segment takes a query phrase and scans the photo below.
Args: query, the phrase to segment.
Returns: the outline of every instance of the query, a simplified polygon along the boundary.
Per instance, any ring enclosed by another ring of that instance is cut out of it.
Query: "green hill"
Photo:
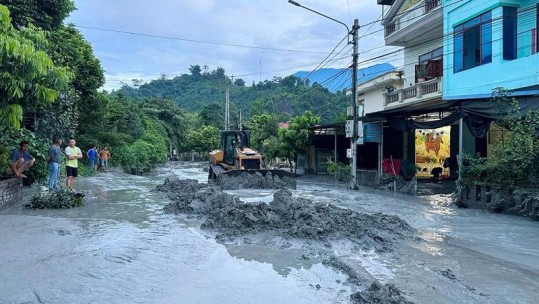
[[[157,97],[169,99],[175,101],[181,109],[191,112],[200,113],[209,108],[215,108],[224,109],[226,89],[229,87],[232,116],[237,116],[238,109],[242,111],[243,120],[254,114],[267,113],[274,114],[282,121],[301,114],[308,110],[321,117],[323,123],[331,122],[342,119],[350,100],[341,92],[333,93],[320,85],[316,84],[311,86],[296,76],[290,76],[283,78],[276,78],[247,86],[241,78],[233,80],[226,75],[224,69],[220,68],[209,72],[203,71],[198,65],[191,66],[191,74],[183,74],[170,79],[164,77],[142,84],[136,81],[130,86],[126,85],[110,94],[122,94],[129,98],[144,99]]]

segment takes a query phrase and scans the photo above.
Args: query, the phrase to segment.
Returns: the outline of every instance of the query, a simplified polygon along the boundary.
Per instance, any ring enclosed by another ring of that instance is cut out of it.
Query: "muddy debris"
[[[280,237],[319,241],[327,243],[332,240],[348,239],[366,249],[374,249],[378,252],[389,252],[393,243],[402,239],[411,239],[414,229],[398,217],[379,213],[373,214],[367,214],[347,209],[340,208],[331,204],[316,203],[304,198],[294,198],[288,189],[281,189],[275,193],[273,203],[244,203],[238,197],[225,193],[218,187],[212,185],[200,184],[196,181],[190,180],[167,179],[159,189],[165,191],[172,202],[164,208],[166,212],[175,213],[194,213],[203,216],[201,228],[216,231],[216,238],[221,241],[232,241],[245,238],[247,236],[262,233],[272,233]]]
[[[368,289],[361,291],[355,293],[350,296],[352,303],[357,304],[413,304],[413,302],[407,301],[405,297],[401,293],[393,284],[388,284],[382,285],[381,283],[374,281]]]
[[[278,189],[285,188],[296,189],[296,181],[294,177],[286,175],[279,176],[279,170],[268,170],[265,175],[260,172],[249,172],[245,171],[234,174],[221,174],[216,183],[220,188],[226,190],[249,189]]]
[[[343,208],[327,203],[317,203],[307,199],[294,197],[287,188],[276,191],[272,203],[248,203],[241,201],[238,197],[226,193],[215,184],[200,184],[195,180],[180,180],[176,178],[169,178],[156,190],[164,192],[172,202],[164,207],[165,212],[174,213],[195,214],[201,217],[201,229],[211,230],[216,234],[215,239],[222,243],[238,241],[251,244],[257,235],[269,236],[269,239],[290,240],[303,240],[305,251],[319,256],[325,249],[332,250],[332,241],[348,240],[354,243],[357,248],[382,252],[391,252],[396,242],[404,239],[415,241],[415,230],[399,217],[379,213],[367,214]],[[409,304],[397,288],[390,284],[383,285],[375,281],[366,290],[350,295],[351,303],[388,303]],[[343,273],[348,277],[347,283],[365,287],[372,282],[373,278],[361,272],[332,254],[326,254],[323,263]],[[311,252],[308,249],[314,249],[313,244],[319,244],[324,250]],[[304,259],[310,258],[304,255]]]

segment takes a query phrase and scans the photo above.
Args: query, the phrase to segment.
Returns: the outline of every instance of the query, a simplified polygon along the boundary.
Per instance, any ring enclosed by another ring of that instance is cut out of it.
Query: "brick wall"
[[[22,179],[18,178],[13,178],[9,179],[0,181],[0,210],[11,207],[16,204],[22,200]]]

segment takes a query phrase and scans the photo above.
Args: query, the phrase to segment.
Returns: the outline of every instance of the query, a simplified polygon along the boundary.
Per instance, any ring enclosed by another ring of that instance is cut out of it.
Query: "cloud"
[[[285,0],[250,1],[244,0],[227,1],[207,0],[158,0],[150,2],[139,0],[74,0],[78,10],[67,20],[81,26],[109,29],[152,35],[189,39],[217,43],[207,44],[161,38],[157,38],[80,28],[87,40],[92,43],[95,53],[100,60],[110,79],[121,76],[140,78],[155,77],[163,73],[169,75],[187,73],[189,66],[194,64],[207,65],[212,69],[222,66],[228,74],[243,75],[247,83],[260,80],[262,71],[262,80],[291,74],[298,70],[308,70],[314,68],[346,34],[346,30],[342,25],[301,8],[291,5]],[[345,23],[351,28],[353,18],[359,19],[359,24],[375,21],[382,11],[375,1],[353,0],[336,0],[332,1],[308,0],[300,3]],[[379,32],[360,40],[360,51],[383,45],[383,33]],[[343,59],[333,65],[336,67],[346,67],[352,59]],[[219,43],[261,47],[250,48],[227,46]],[[290,52],[263,49],[265,48],[295,50]],[[369,32],[378,30],[382,27],[377,23]],[[361,28],[360,34],[369,30]],[[309,64],[310,66],[294,69]]]

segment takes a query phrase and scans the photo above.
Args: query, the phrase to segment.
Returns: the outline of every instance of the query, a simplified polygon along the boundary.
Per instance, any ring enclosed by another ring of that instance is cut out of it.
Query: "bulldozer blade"
[[[217,184],[223,189],[231,190],[248,188],[255,189],[274,189],[287,188],[296,189],[296,183],[295,176],[293,173],[282,170],[274,169],[251,169],[249,170],[231,170],[222,172],[217,179]]]

